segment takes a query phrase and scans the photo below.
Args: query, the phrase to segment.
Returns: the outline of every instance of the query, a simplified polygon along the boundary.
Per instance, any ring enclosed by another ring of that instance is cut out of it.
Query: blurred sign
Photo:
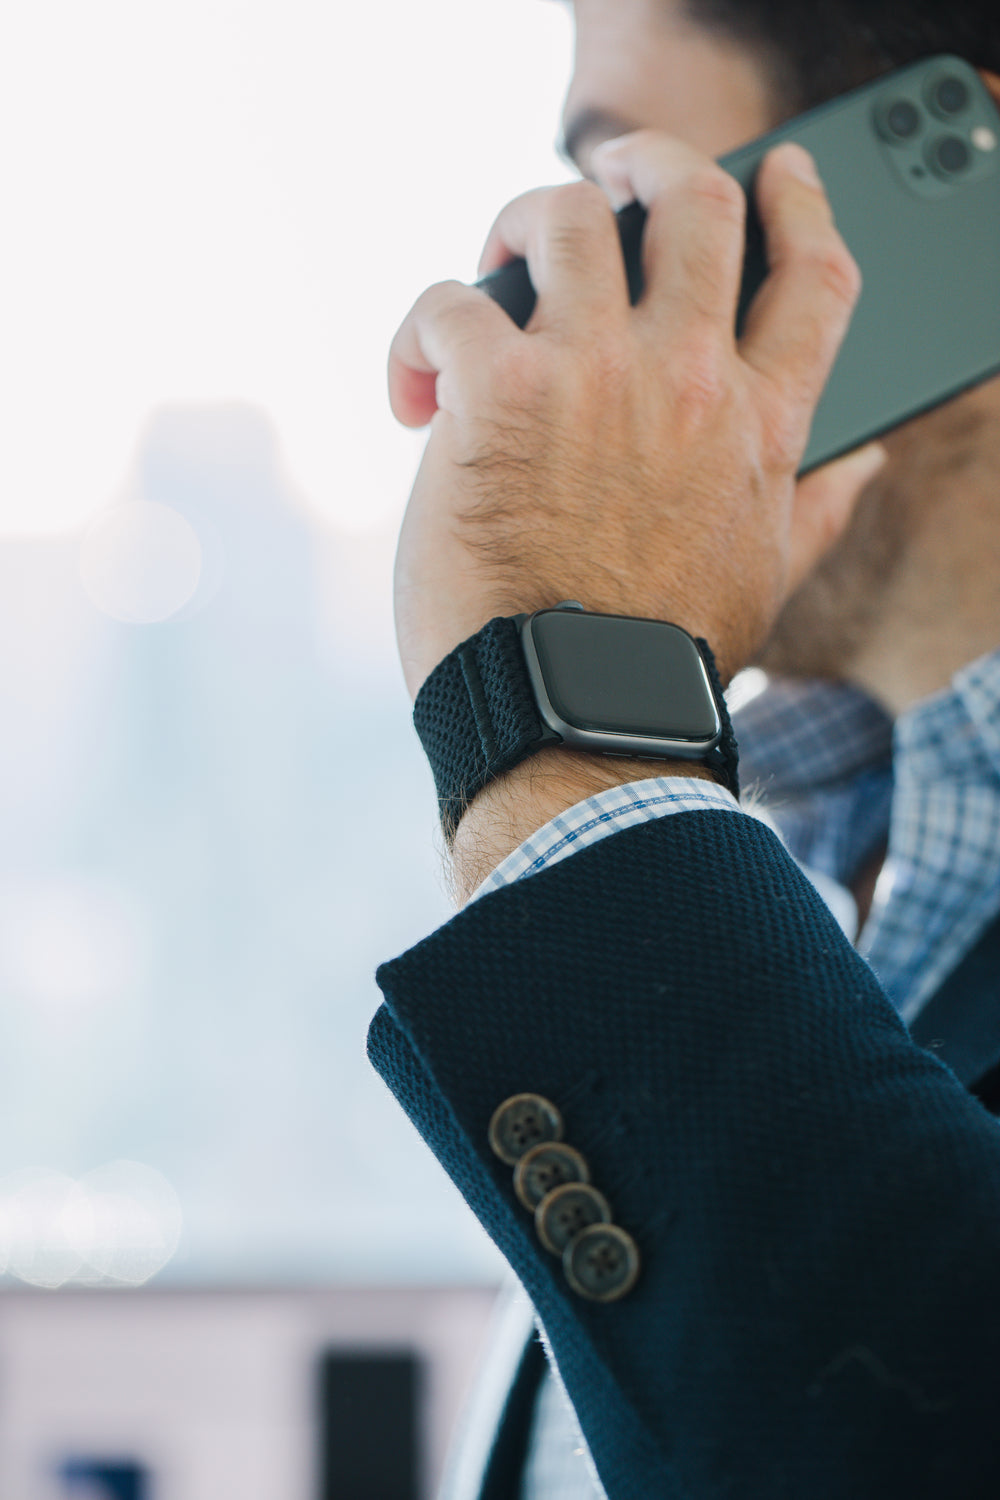
[[[414,1352],[375,1353],[360,1351],[329,1351],[320,1361],[321,1500],[416,1500],[419,1493],[418,1410],[421,1371],[419,1359]]]
[[[150,1500],[150,1475],[145,1467],[133,1460],[112,1460],[81,1458],[70,1458],[61,1465],[59,1472],[63,1485],[61,1493],[68,1500]]]

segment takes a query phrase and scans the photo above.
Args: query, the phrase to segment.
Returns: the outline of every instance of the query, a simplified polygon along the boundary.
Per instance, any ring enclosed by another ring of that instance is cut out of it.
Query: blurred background
[[[364,1032],[379,999],[372,971],[449,915],[430,777],[413,732],[391,632],[391,566],[396,532],[425,438],[395,425],[385,395],[385,358],[393,331],[426,284],[449,277],[470,281],[495,212],[521,190],[572,176],[553,149],[572,48],[567,9],[535,0],[388,0],[369,6],[286,0],[41,0],[6,8],[0,28],[0,188],[3,206],[0,348],[0,1491],[8,1499],[171,1500],[427,1496],[502,1273],[493,1249],[364,1059]],[[400,1412],[397,1476],[344,1478],[337,1424],[368,1380],[375,1405]]]

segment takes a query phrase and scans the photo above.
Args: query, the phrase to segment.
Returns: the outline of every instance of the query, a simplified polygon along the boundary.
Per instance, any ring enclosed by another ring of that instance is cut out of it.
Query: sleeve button
[[[610,1207],[605,1197],[593,1187],[582,1183],[567,1183],[550,1191],[541,1201],[535,1211],[535,1224],[540,1239],[545,1248],[557,1255],[562,1255],[571,1242],[590,1226],[601,1223],[608,1224],[612,1218]]]
[[[536,1146],[519,1159],[514,1174],[515,1192],[523,1205],[532,1212],[547,1194],[566,1183],[588,1183],[590,1179],[589,1166],[581,1153],[571,1146],[556,1141]]]
[[[559,1110],[548,1100],[537,1094],[524,1093],[510,1097],[500,1105],[491,1118],[488,1133],[489,1143],[495,1154],[508,1165],[515,1165],[525,1153],[539,1144],[561,1140],[563,1133],[563,1122]]]
[[[626,1231],[612,1223],[595,1223],[578,1234],[565,1248],[563,1255],[564,1272],[571,1288],[583,1298],[600,1302],[613,1302],[625,1296],[635,1284],[640,1271],[640,1256],[635,1241]]]

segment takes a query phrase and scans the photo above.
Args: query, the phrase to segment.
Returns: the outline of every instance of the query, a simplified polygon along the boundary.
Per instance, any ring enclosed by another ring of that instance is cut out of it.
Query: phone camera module
[[[911,101],[903,99],[896,99],[884,105],[878,112],[878,124],[880,132],[888,141],[898,143],[910,140],[920,131],[922,121],[920,112]]]
[[[932,109],[942,119],[950,119],[960,114],[969,107],[971,100],[970,90],[962,79],[952,76],[945,76],[935,82],[930,92],[929,101]]]
[[[1000,169],[1000,138],[988,98],[983,96],[975,72],[956,57],[937,57],[902,71],[898,78],[880,84],[873,94],[870,122],[881,143],[880,154],[888,170],[911,194],[924,199],[942,200]]]
[[[970,165],[972,157],[969,147],[962,138],[953,135],[940,137],[931,142],[927,152],[928,164],[939,177],[952,178],[964,172]]]

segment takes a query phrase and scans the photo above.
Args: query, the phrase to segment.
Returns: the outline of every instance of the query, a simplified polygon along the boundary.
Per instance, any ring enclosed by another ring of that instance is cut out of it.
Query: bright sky
[[[401,511],[423,440],[393,423],[385,396],[384,359],[394,329],[425,284],[451,276],[470,281],[489,225],[503,203],[524,189],[570,176],[551,150],[570,62],[571,30],[565,7],[525,0],[265,0],[34,0],[7,8],[0,59],[0,199],[4,226],[0,316],[0,535],[73,533],[124,496],[131,461],[148,415],[164,404],[243,399],[268,412],[303,504],[343,530],[366,531]]]

